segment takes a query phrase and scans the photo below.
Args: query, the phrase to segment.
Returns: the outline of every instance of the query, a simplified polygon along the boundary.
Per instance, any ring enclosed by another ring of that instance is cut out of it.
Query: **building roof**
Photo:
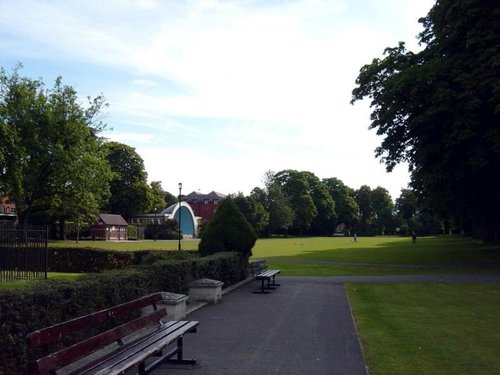
[[[127,226],[128,224],[126,220],[120,215],[112,214],[99,214],[99,218],[104,224],[109,225]]]
[[[225,199],[226,195],[213,191],[207,194],[204,194],[200,192],[192,191],[194,192],[192,192],[186,196],[186,201],[202,201],[209,200],[213,201]]]

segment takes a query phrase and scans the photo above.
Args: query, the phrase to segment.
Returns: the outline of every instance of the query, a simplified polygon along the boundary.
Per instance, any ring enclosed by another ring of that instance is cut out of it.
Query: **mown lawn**
[[[385,236],[387,237],[358,237],[358,242],[353,242],[351,238],[339,237],[291,238],[258,240],[253,250],[254,258],[266,258],[268,263],[271,267],[281,269],[283,274],[299,276],[374,275],[449,273],[494,273],[500,271],[500,246],[491,246],[472,239],[452,236],[428,237],[417,239],[417,243],[413,244],[410,238]]]
[[[306,276],[371,275],[418,274],[441,273],[491,273],[500,271],[500,246],[490,246],[472,239],[455,236],[447,236],[418,238],[414,245],[409,237],[381,236],[377,237],[359,237],[356,243],[349,237],[269,238],[271,239],[258,239],[253,249],[253,258],[265,258],[270,267],[281,269],[283,275]],[[90,247],[125,251],[136,250],[159,250],[174,251],[178,249],[178,240],[160,241],[146,240],[142,241],[106,242],[102,241],[82,241],[78,243],[71,241],[55,241],[48,244],[52,247]],[[199,240],[183,240],[181,244],[184,251],[190,250],[197,251]]]
[[[347,289],[363,348],[365,359],[372,374],[500,374],[500,357],[497,352],[500,347],[500,283],[467,284],[463,283],[449,284],[420,283],[418,284],[348,284]]]

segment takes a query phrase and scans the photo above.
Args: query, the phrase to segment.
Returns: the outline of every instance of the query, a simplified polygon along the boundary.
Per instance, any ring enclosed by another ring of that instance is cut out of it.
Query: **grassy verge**
[[[500,358],[497,351],[500,346],[500,321],[498,314],[500,307],[500,284],[349,284],[347,289],[364,350],[365,357],[371,374],[500,374]]]
[[[25,289],[29,288],[33,286],[41,280],[25,280],[27,281],[8,282],[0,283],[0,290],[14,290]],[[48,278],[51,279],[70,280],[74,280],[81,276],[81,274],[75,273],[68,273],[48,272]]]
[[[178,240],[160,240],[156,241],[150,240],[140,240],[136,241],[81,241],[77,242],[73,241],[49,241],[49,247],[58,248],[64,247],[69,248],[96,248],[110,250],[128,251],[137,250],[162,250],[171,251],[178,250]],[[181,240],[181,246],[182,250],[197,250],[199,241],[200,240]]]
[[[495,262],[500,263],[500,246],[486,245],[473,239],[453,236],[427,237],[418,239],[416,244],[412,244],[411,239],[403,237],[380,236],[376,237],[358,237],[358,242],[352,242],[351,238],[339,237],[291,238],[258,240],[253,250],[254,257],[293,259],[306,259],[318,261],[357,262],[364,263],[395,264],[449,265],[482,264]]]
[[[435,274],[462,274],[466,273],[483,274],[496,274],[500,272],[499,267],[465,267],[467,268],[459,267],[413,267],[383,266],[369,265],[363,266],[335,264],[331,264],[319,262],[313,262],[306,260],[302,262],[287,262],[276,260],[273,258],[266,261],[269,268],[281,270],[282,275],[291,276],[356,276],[375,275],[379,276],[386,275],[412,275]]]

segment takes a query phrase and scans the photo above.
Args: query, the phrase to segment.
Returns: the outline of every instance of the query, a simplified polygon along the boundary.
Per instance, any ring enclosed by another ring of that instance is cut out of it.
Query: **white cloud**
[[[105,71],[95,82],[106,86],[105,94],[111,103],[108,121],[114,130],[109,136],[116,141],[133,144],[144,158],[151,179],[160,180],[175,178],[173,192],[180,176],[195,189],[218,189],[224,192],[245,191],[259,183],[266,169],[279,170],[289,168],[314,171],[320,177],[339,177],[355,188],[364,183],[373,186],[391,184],[391,193],[396,194],[409,178],[403,167],[389,177],[373,155],[373,150],[380,141],[373,131],[368,131],[369,113],[366,103],[349,104],[350,94],[360,67],[400,40],[406,40],[411,48],[416,47],[414,36],[421,29],[416,20],[426,13],[434,1],[368,0],[363,2],[314,0],[269,2],[237,1],[200,1],[168,2],[151,0],[43,2],[20,0],[0,3],[0,21],[4,31],[0,31],[0,54],[19,61],[26,57],[40,60],[40,66],[58,60],[71,73],[74,64],[81,64],[84,72],[89,65],[96,74]]]

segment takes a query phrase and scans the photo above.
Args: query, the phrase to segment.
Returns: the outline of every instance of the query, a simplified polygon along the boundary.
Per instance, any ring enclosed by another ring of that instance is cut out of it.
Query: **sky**
[[[17,63],[23,63],[21,75],[41,79],[50,87],[58,76],[62,76],[64,84],[75,87],[84,105],[86,98],[103,94],[110,106],[103,112],[107,127],[103,134],[107,139],[131,145],[143,159],[149,181],[161,181],[164,189],[177,196],[179,181],[183,184],[183,195],[192,191],[249,194],[254,187],[262,187],[265,172],[292,169],[312,172],[321,179],[336,177],[355,190],[362,185],[387,188],[394,200],[407,185],[409,176],[406,165],[400,165],[390,174],[374,155],[374,150],[383,140],[371,129],[369,101],[350,103],[352,90],[360,68],[382,54],[384,48],[396,46],[399,41],[405,41],[410,50],[418,51],[417,35],[422,29],[417,19],[426,15],[435,1],[429,0],[62,0],[0,0],[0,66],[10,72]]]

